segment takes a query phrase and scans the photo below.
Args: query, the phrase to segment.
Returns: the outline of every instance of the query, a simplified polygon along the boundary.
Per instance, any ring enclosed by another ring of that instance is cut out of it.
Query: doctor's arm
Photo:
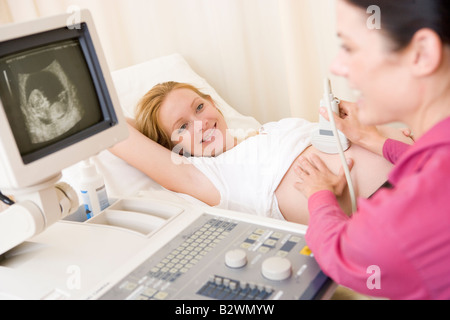
[[[391,238],[392,233],[385,233],[387,229],[394,230],[400,226],[404,219],[395,218],[406,212],[411,200],[403,195],[407,193],[402,187],[397,190],[380,190],[369,200],[360,198],[358,202],[358,211],[350,217],[343,212],[335,196],[346,182],[341,174],[335,175],[329,172],[318,156],[309,161],[304,159],[298,163],[295,169],[300,179],[296,186],[308,199],[308,210],[310,214],[309,226],[306,235],[306,241],[323,271],[338,283],[364,294],[395,297],[400,296],[417,288],[419,281],[412,281],[410,277],[418,279],[414,269],[399,247],[397,239]],[[372,273],[381,271],[384,279],[396,279],[389,281],[383,281],[382,289],[373,291],[374,286]],[[415,189],[413,193],[420,193],[420,187]],[[415,185],[408,181],[403,186]],[[394,225],[387,227],[390,222]]]
[[[381,212],[394,214],[403,211],[408,204],[400,203],[393,207],[388,201],[380,207],[383,198],[389,197],[388,192],[378,195],[377,203],[363,200],[359,204],[358,213],[351,218],[342,212],[333,194],[328,191],[322,191],[313,195],[309,202],[311,217],[306,237],[307,244],[314,254],[315,258],[325,273],[338,283],[361,293],[374,296],[397,298],[406,296],[410,292],[414,292],[420,285],[420,277],[402,251],[400,241],[384,231],[388,228]]]
[[[387,126],[375,126],[365,125],[360,122],[357,116],[357,108],[355,103],[341,101],[340,106],[340,115],[334,115],[337,128],[344,133],[347,138],[353,143],[358,145],[374,153],[384,157],[388,160],[393,163],[408,149],[410,145],[414,143],[411,132],[407,129],[401,130]],[[325,109],[321,109],[321,115],[328,119],[328,114]]]

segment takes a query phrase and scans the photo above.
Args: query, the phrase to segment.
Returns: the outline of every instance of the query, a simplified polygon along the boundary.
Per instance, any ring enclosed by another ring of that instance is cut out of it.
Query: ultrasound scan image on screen
[[[103,120],[103,116],[92,79],[78,40],[66,40],[60,42],[31,49],[0,59],[1,76],[0,85],[0,95],[12,130],[21,154],[25,155],[50,145],[94,125]]]
[[[81,106],[77,90],[56,59],[50,65],[41,71],[29,74],[19,74],[20,102],[21,109],[25,122],[25,126],[30,138],[32,144],[50,141],[69,131],[81,120],[84,115],[84,110]]]

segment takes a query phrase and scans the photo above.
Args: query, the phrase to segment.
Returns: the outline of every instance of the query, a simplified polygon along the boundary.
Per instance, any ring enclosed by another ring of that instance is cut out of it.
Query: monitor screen
[[[29,163],[59,149],[66,147],[86,135],[86,130],[111,119],[106,119],[96,92],[102,88],[96,88],[91,74],[94,74],[87,63],[79,37],[70,39],[44,44],[0,57],[0,97],[13,133],[15,140],[24,163]],[[52,39],[52,34],[47,34],[48,39]],[[53,35],[57,34],[59,30],[55,30]],[[86,29],[86,25],[81,26]]]
[[[0,121],[5,128],[1,128],[0,150],[5,178],[0,182],[0,186],[11,186],[18,187],[30,185],[45,178],[52,170],[57,171],[62,169],[110,146],[122,139],[125,124],[118,121],[122,117],[105,59],[101,54],[101,49],[90,15],[84,11],[87,20],[75,28],[65,25],[66,21],[64,16],[27,23],[21,26],[12,26],[2,34],[17,32],[19,36],[11,36],[2,42],[0,33]],[[122,127],[119,129],[109,130],[114,127]]]
[[[15,139],[24,163],[27,163],[45,155],[39,150],[44,150],[53,145],[57,145],[66,138],[78,133],[100,122],[103,118],[90,74],[83,57],[79,43],[74,40],[68,40],[19,53],[5,57],[0,60],[0,69],[2,78],[0,82],[0,95]]]

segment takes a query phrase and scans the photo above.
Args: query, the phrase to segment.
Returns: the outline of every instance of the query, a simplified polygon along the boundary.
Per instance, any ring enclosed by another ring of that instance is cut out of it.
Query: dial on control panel
[[[270,257],[265,260],[262,264],[262,273],[264,277],[270,280],[279,281],[287,279],[291,276],[291,267],[292,269],[291,263],[288,259],[279,257]]]
[[[225,258],[225,263],[228,267],[233,268],[240,268],[244,267],[247,263],[247,255],[245,251],[240,249],[234,249],[236,250],[231,250],[226,253]]]
[[[288,259],[279,257],[270,257],[265,260],[262,264],[261,269],[262,275],[266,278],[270,280],[277,281],[288,279],[291,275],[291,271],[292,267],[291,263]],[[244,267],[247,263],[247,255],[245,251],[240,249],[229,250],[225,255],[225,263],[228,267],[233,268],[240,268]]]

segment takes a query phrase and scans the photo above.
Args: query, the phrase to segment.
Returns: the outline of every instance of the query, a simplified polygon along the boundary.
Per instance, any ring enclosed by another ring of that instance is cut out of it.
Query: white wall
[[[115,70],[153,58],[177,52],[182,54],[195,70],[209,81],[224,98],[241,113],[253,116],[262,123],[292,116],[303,117],[313,121],[317,120],[318,102],[322,94],[322,79],[328,72],[328,67],[337,50],[334,11],[334,0],[0,0],[0,23],[17,22],[67,11],[72,6],[91,9],[111,69]],[[345,98],[350,98],[344,81],[333,78],[334,93]]]

